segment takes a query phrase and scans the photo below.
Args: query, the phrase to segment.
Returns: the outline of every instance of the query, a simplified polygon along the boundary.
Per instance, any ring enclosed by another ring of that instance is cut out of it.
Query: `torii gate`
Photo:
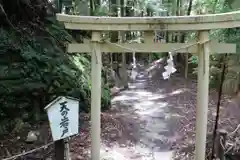
[[[79,16],[73,15],[57,14],[57,19],[62,22],[64,22],[66,28],[74,30],[92,30],[92,37],[91,46],[88,44],[68,44],[68,52],[72,53],[75,52],[92,52],[91,65],[91,82],[92,86],[91,91],[91,160],[100,160],[100,127],[101,97],[101,79],[102,57],[102,52],[130,52],[126,48],[147,53],[156,52],[170,52],[177,48],[182,48],[176,52],[183,53],[192,53],[198,55],[198,75],[197,98],[196,139],[196,150],[195,154],[196,160],[205,160],[206,139],[207,127],[208,98],[209,90],[209,55],[212,53],[236,53],[236,44],[220,44],[216,42],[209,41],[209,29],[230,28],[240,27],[240,11],[238,11],[220,14],[212,14],[192,16],[181,16],[159,17],[111,17]],[[103,42],[101,38],[101,31],[145,31],[145,43],[139,44],[121,44],[121,48],[118,43],[115,45]],[[153,43],[153,33],[158,30],[161,31],[196,31],[199,33],[197,43],[193,44],[185,43]]]

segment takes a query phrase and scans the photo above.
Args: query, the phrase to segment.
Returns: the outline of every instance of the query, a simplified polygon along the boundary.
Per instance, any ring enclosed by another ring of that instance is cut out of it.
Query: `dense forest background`
[[[240,5],[239,0],[124,0],[112,0],[106,1],[92,0],[88,1],[80,0],[21,0],[0,0],[0,17],[1,21],[0,36],[0,120],[0,133],[5,134],[12,131],[18,132],[28,126],[47,119],[43,107],[56,97],[62,95],[69,95],[80,99],[80,111],[89,112],[90,100],[90,54],[78,54],[70,55],[66,53],[66,47],[67,43],[75,41],[83,41],[82,37],[88,38],[91,33],[85,32],[67,31],[62,24],[56,21],[55,14],[60,12],[64,12],[68,14],[83,15],[114,16],[155,16],[188,15],[214,13],[219,13],[237,10]],[[221,65],[223,62],[227,64],[226,78],[224,84],[224,89],[225,93],[232,94],[238,93],[240,81],[239,73],[240,71],[239,54],[234,55],[228,55],[224,62],[221,55],[211,55],[211,78],[210,86],[214,87],[218,86],[221,69]],[[175,57],[180,70],[186,78],[192,78],[196,75],[197,61],[197,56],[176,54]],[[220,42],[234,43],[239,44],[240,39],[240,31],[238,27],[235,29],[222,29],[211,31],[211,38],[216,39]],[[107,66],[109,59],[109,54],[104,55],[103,81],[102,108],[106,109],[110,106],[110,86],[112,86],[107,75],[110,72]],[[190,41],[195,38],[195,33],[159,32],[161,38],[168,42],[185,42]],[[135,41],[141,41],[142,33],[133,32],[124,34],[122,33],[114,32],[109,35],[109,39],[113,42],[119,41],[119,40],[128,42]],[[149,55],[148,62],[151,62],[165,56],[165,53],[154,53]],[[119,63],[131,63],[123,61],[124,55],[118,54],[113,55],[113,59]],[[238,44],[237,53],[240,51]]]

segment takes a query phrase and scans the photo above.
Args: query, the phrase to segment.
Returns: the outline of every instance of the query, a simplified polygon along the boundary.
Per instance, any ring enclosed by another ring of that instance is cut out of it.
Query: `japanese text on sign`
[[[63,101],[65,102],[61,102],[60,105],[61,105],[60,110],[60,114],[61,112],[62,118],[60,124],[60,128],[64,128],[62,130],[61,138],[62,137],[66,134],[68,133],[69,120],[68,116],[69,108],[67,108],[67,101]]]

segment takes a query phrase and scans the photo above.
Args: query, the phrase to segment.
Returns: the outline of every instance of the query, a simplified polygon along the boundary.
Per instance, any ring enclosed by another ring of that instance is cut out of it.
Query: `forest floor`
[[[185,79],[178,73],[171,76],[169,80],[162,80],[162,69],[158,69],[152,77],[149,77],[147,73],[144,69],[140,69],[136,80],[130,83],[129,89],[121,92],[113,97],[112,102],[112,107],[109,111],[102,113],[102,136],[101,156],[103,160],[172,160],[170,159],[192,160],[195,141],[196,103],[196,88],[197,84],[195,80]],[[89,159],[90,139],[90,125],[89,121],[90,119],[88,114],[80,114],[80,132],[78,136],[74,136],[70,142],[72,160],[85,160]],[[40,128],[42,138],[41,142],[34,144],[27,144],[21,141],[21,135],[13,135],[1,138],[0,158],[10,156],[20,151],[32,149],[51,140],[48,124],[43,124]],[[221,105],[220,128],[232,132],[240,122],[240,106],[236,99],[229,96],[224,96]],[[211,135],[214,123],[217,99],[217,91],[211,90],[209,96],[208,129],[208,135]],[[38,155],[44,159],[51,156],[53,148],[44,148],[44,152],[39,152]],[[208,141],[211,141],[211,136],[207,136]],[[37,156],[34,152],[33,157]],[[22,136],[26,135],[25,132]]]

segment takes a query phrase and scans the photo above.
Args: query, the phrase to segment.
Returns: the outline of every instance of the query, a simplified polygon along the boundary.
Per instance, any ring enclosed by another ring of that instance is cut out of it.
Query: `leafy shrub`
[[[80,99],[80,110],[88,112],[90,105],[90,56],[87,54],[79,54],[71,56],[65,53],[66,42],[74,41],[71,35],[59,24],[53,19],[48,19],[41,32],[33,32],[32,36],[21,34],[21,35],[13,29],[1,28],[0,45],[0,52],[1,56],[0,63],[0,117],[3,121],[0,122],[0,133],[5,133],[8,129],[19,128],[19,119],[26,123],[26,122],[34,124],[35,122],[45,118],[45,113],[43,109],[47,104],[57,96],[64,95],[72,96]],[[109,105],[110,99],[109,88],[103,84],[102,107],[106,109]]]

